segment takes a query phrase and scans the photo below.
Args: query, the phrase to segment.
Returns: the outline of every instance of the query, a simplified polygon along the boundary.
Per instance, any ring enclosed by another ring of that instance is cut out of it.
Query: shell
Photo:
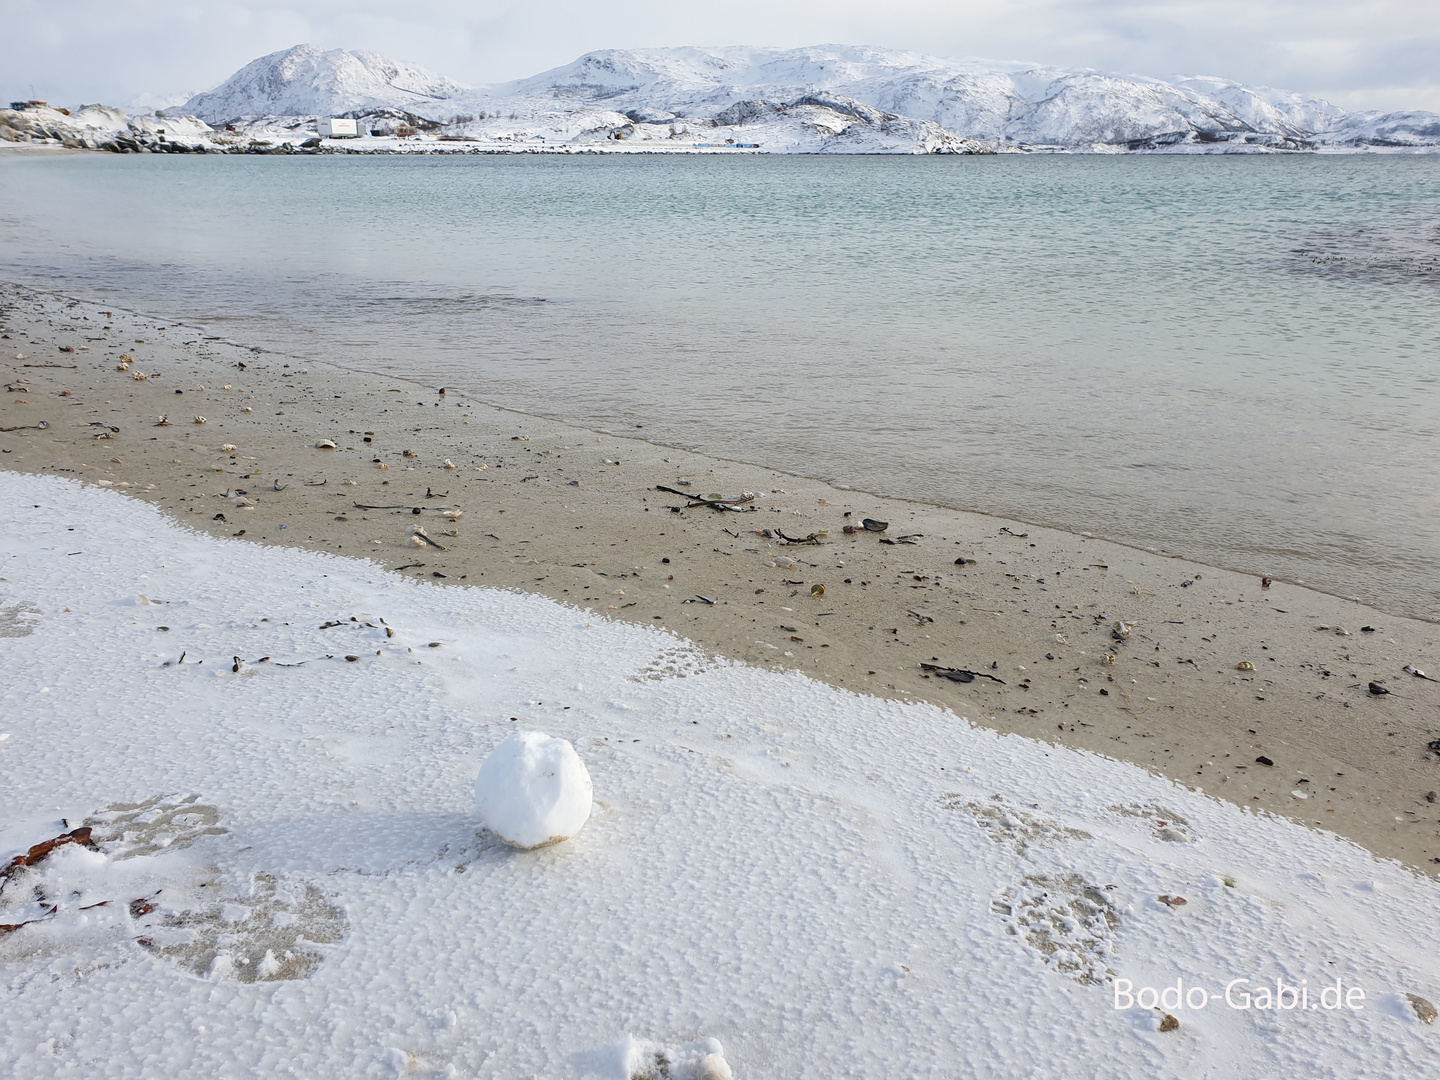
[[[327,439],[322,439],[315,444],[315,449],[336,449],[336,444],[334,441]]]
[[[1236,670],[1241,671],[1252,671],[1256,670],[1254,664],[1247,660],[1241,660],[1236,665]]]

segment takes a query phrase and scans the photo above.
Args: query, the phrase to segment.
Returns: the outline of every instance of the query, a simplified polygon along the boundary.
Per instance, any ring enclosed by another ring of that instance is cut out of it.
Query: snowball
[[[562,841],[578,833],[588,819],[592,803],[592,782],[583,763],[569,741],[533,731],[520,731],[509,736],[495,748],[482,765],[474,785],[476,803],[483,824],[508,843],[520,849],[531,849]]]

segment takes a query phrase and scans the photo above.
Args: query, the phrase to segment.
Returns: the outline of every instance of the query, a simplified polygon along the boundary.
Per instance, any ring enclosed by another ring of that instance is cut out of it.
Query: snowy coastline
[[[1114,760],[977,728],[947,709],[856,695],[806,679],[715,659],[665,631],[614,623],[533,595],[417,583],[359,560],[212,538],[168,524],[155,508],[73,481],[0,473],[5,635],[3,858],[83,824],[93,828],[98,852],[70,845],[5,889],[5,922],[28,924],[2,937],[4,1056],[33,1075],[116,1075],[126,1070],[236,1074],[641,1077],[672,1054],[674,1075],[696,1075],[701,1056],[721,1052],[736,1077],[822,1075],[1134,1076],[1303,1072],[1306,1076],[1421,1075],[1435,1054],[1423,1003],[1440,995],[1440,968],[1420,950],[1440,886],[1325,833],[1225,804]],[[482,756],[519,724],[572,740],[595,779],[595,813],[575,840],[520,854],[478,831],[469,787]],[[1115,1008],[1120,979],[1137,988],[1205,988],[1205,1007]],[[1223,988],[1303,987],[1309,1011],[1226,1005]],[[1359,1009],[1317,1003],[1338,978]]]
[[[742,47],[606,50],[587,54],[568,65],[511,83],[475,89],[423,68],[370,53],[301,45],[253,60],[216,88],[172,109],[135,116],[98,105],[83,106],[73,115],[37,103],[0,111],[0,139],[122,152],[323,153],[785,153],[906,154],[1065,153],[1428,153],[1440,150],[1440,116],[1429,112],[1349,113],[1319,98],[1210,76],[1160,78],[999,62],[949,60],[890,50],[831,44],[791,50]],[[357,120],[359,139],[322,139],[318,121],[331,116]]]

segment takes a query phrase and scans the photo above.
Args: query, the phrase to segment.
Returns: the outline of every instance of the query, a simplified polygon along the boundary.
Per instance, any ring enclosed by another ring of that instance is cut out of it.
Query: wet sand
[[[1257,578],[1024,523],[862,494],[759,467],[648,444],[642,431],[594,432],[505,410],[457,392],[208,340],[193,328],[5,284],[0,287],[0,429],[0,466],[107,486],[152,503],[200,532],[358,557],[444,587],[484,586],[537,592],[607,617],[663,626],[720,657],[803,673],[861,694],[936,702],[974,723],[1130,761],[1219,798],[1330,831],[1429,874],[1440,870],[1440,757],[1426,745],[1440,736],[1440,684],[1403,673],[1406,663],[1440,676],[1439,627],[1296,586]],[[757,496],[733,510],[717,510],[656,486],[699,495]],[[926,663],[975,673],[958,683],[921,668]],[[881,534],[863,529],[865,517],[889,522]],[[781,540],[824,532],[819,545]],[[412,538],[418,524],[433,543]]]

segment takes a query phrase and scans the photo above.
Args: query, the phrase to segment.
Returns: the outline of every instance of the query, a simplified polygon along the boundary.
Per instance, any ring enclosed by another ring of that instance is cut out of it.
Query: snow
[[[1149,77],[1003,61],[941,59],[911,52],[843,45],[782,49],[757,47],[614,49],[587,53],[573,63],[514,82],[476,89],[412,64],[368,52],[299,45],[250,62],[219,86],[163,114],[128,117],[119,110],[88,106],[71,118],[52,110],[0,111],[0,140],[55,140],[69,146],[153,152],[200,149],[245,152],[289,151],[316,136],[318,117],[357,118],[365,135],[351,144],[323,143],[327,151],[353,153],[564,152],[735,152],[739,143],[759,153],[983,153],[1014,150],[1113,153],[1137,152],[1422,151],[1440,148],[1440,115],[1424,112],[1350,114],[1321,98],[1210,76]]]
[[[931,1076],[1420,1076],[1433,1072],[1435,1036],[1408,995],[1440,1001],[1440,962],[1428,947],[1440,885],[1317,829],[1238,808],[1114,760],[985,729],[941,707],[869,698],[804,678],[719,660],[662,629],[610,622],[537,596],[410,581],[361,560],[198,535],[112,490],[0,471],[0,607],[34,613],[1,638],[0,865],[63,833],[89,827],[93,850],[75,841],[9,878],[0,894],[0,934],[0,1056],[16,1075],[600,1077]],[[519,727],[571,742],[595,782],[587,827],[564,844],[519,852],[481,828],[471,789],[481,762]],[[1223,1003],[1225,985],[1302,987],[1311,1005],[1336,978],[1361,1008],[1240,1010]],[[1166,1008],[1181,1026],[1162,1032],[1154,1009],[1115,1007],[1126,980],[1131,992],[1206,989],[1209,1003]]]
[[[570,742],[536,731],[517,731],[499,744],[482,765],[474,783],[475,800],[481,823],[514,848],[529,850],[568,840],[580,831],[590,816],[593,793],[591,778]]]
[[[1326,133],[1327,141],[1335,144],[1368,147],[1440,147],[1440,114],[1421,111],[1388,112],[1367,112],[1346,116]]]
[[[368,51],[324,50],[304,44],[258,58],[246,65],[215,89],[195,96],[176,112],[193,114],[215,125],[230,123],[242,118],[269,115],[334,116],[380,108],[421,112],[462,94],[468,87],[416,65],[390,59]]]
[[[230,141],[193,116],[127,115],[123,110],[92,103],[68,114],[57,109],[0,110],[0,139],[19,142],[48,141],[76,149],[138,150],[142,147],[160,152],[217,148]]]
[[[742,100],[787,101],[824,91],[913,119],[928,120],[957,135],[991,142],[1084,149],[1160,149],[1181,144],[1241,148],[1301,148],[1297,140],[1319,140],[1347,114],[1325,100],[1209,76],[1183,76],[1172,80],[1008,62],[943,59],[910,52],[843,45],[826,45],[792,49],[738,47],[605,50],[587,54],[568,65],[485,91],[508,104],[542,101],[624,110],[647,109],[706,119]]]

